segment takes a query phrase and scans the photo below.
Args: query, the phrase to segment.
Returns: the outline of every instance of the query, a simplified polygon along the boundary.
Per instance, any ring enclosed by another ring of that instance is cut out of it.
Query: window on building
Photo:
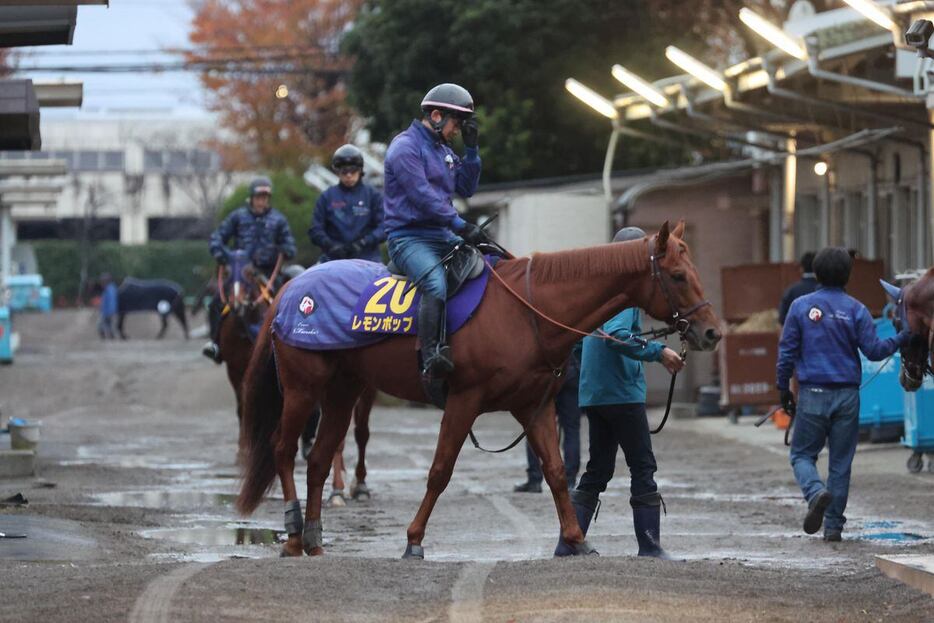
[[[183,173],[189,169],[189,160],[187,151],[177,150],[171,150],[168,152],[168,158],[166,168],[167,171],[171,173]]]
[[[866,216],[868,204],[867,200],[862,192],[852,192],[846,194],[846,207],[844,215],[844,233],[843,246],[855,250],[862,256],[866,255],[868,244],[867,218]]]
[[[76,169],[82,171],[95,171],[100,170],[100,152],[94,151],[82,150],[77,153]]]
[[[163,152],[158,150],[152,150],[146,149],[144,152],[144,170],[147,172],[161,171],[163,167]]]
[[[101,153],[103,158],[102,167],[103,170],[112,171],[123,171],[124,165],[125,155],[123,151],[105,151]]]
[[[816,195],[799,195],[796,201],[795,214],[795,227],[796,257],[808,251],[814,251],[820,248],[821,236],[820,207],[820,198]]]

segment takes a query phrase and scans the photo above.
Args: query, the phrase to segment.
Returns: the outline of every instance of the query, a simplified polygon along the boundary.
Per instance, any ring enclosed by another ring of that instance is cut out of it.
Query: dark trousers
[[[569,380],[562,387],[556,396],[555,403],[558,423],[563,436],[563,452],[565,471],[569,486],[573,487],[580,467],[580,430],[581,414],[578,404],[578,384]],[[529,481],[540,483],[543,479],[540,461],[527,441],[526,448],[528,466],[527,471]]]
[[[633,498],[656,492],[657,488],[654,478],[657,466],[652,447],[645,407],[645,403],[589,407],[585,409],[589,424],[590,442],[590,457],[577,488],[596,495],[603,492],[614,475],[617,449],[622,448],[630,473],[631,480],[630,489]]]

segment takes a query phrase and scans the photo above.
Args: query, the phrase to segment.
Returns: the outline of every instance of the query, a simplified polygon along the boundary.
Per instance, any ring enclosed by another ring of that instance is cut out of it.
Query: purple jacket
[[[467,148],[463,160],[459,157],[432,132],[416,119],[408,129],[396,136],[387,150],[385,162],[384,197],[384,227],[389,238],[404,235],[447,235],[447,229],[460,230],[464,225],[453,206],[451,199],[454,192],[463,197],[471,197],[477,188],[481,170],[481,163],[477,148]]]

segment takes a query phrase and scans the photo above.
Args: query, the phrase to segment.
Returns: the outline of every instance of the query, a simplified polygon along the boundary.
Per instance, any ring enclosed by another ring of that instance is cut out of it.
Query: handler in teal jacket
[[[584,473],[571,497],[581,528],[585,535],[598,504],[599,498],[614,474],[617,450],[622,447],[631,477],[631,507],[640,556],[666,557],[660,545],[660,513],[661,499],[653,476],[657,467],[652,449],[645,404],[646,396],[643,362],[660,362],[673,374],[685,365],[677,353],[660,342],[650,342],[637,337],[642,331],[639,308],[628,308],[607,322],[601,329],[620,342],[609,341],[592,335],[584,338],[582,347],[579,404],[589,417],[590,457]],[[620,242],[644,237],[646,233],[637,227],[620,229],[613,242]],[[561,556],[595,551],[587,544],[576,550],[560,539],[554,555]]]

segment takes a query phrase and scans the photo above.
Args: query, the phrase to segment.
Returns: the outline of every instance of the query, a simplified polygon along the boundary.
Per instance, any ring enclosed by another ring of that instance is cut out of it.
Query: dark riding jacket
[[[255,267],[268,271],[273,269],[280,251],[288,260],[294,257],[297,248],[288,223],[283,214],[272,208],[264,214],[258,216],[253,213],[249,206],[245,205],[233,211],[210,236],[210,253],[219,263],[226,263],[229,250],[226,245],[232,238],[236,239],[235,248],[247,251]]]
[[[387,151],[385,165],[384,194],[385,229],[389,237],[412,235],[439,238],[449,238],[449,230],[459,231],[465,224],[454,208],[451,197],[456,193],[463,197],[471,197],[477,188],[481,171],[481,162],[477,148],[466,148],[464,159],[459,157],[430,130],[416,119],[410,127],[394,138]]]
[[[351,188],[338,184],[327,189],[317,200],[311,226],[308,232],[310,240],[324,251],[320,260],[327,261],[334,258],[329,258],[326,251],[338,244],[360,243],[363,248],[357,258],[373,261],[381,261],[379,246],[386,238],[383,226],[383,216],[382,195],[375,189],[361,181]]]

